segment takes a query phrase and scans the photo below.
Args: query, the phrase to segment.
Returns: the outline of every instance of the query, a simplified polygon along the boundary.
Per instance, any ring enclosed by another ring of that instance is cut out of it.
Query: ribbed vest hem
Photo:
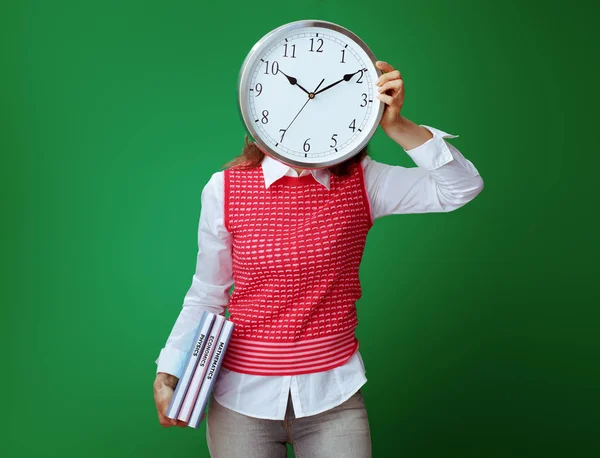
[[[238,372],[255,375],[298,375],[325,371],[343,365],[360,347],[353,328],[343,332],[318,338],[293,342],[279,342],[271,340],[265,340],[241,338],[231,338],[222,365],[227,369]]]

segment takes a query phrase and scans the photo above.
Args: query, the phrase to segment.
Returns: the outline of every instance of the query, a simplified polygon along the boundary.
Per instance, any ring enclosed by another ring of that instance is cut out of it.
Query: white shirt
[[[398,214],[453,211],[471,200],[483,189],[483,182],[476,168],[452,145],[444,139],[457,137],[424,125],[434,136],[419,147],[406,151],[418,166],[408,168],[380,163],[367,156],[361,162],[365,176],[365,185],[370,203],[373,221],[387,215]],[[199,319],[203,310],[223,315],[229,303],[230,290],[233,285],[231,245],[231,234],[224,228],[224,191],[223,170],[213,174],[202,191],[198,236],[197,263],[191,286],[184,299],[182,309],[167,340],[156,361],[157,371],[171,374],[179,378],[183,371],[187,354],[192,345]],[[213,393],[219,403],[239,413],[265,419],[283,420],[290,391],[296,418],[313,415],[337,406],[349,398],[367,381],[365,367],[358,349],[345,364],[327,371],[291,376],[262,376],[239,373],[221,367]],[[261,163],[266,188],[285,175],[298,177],[297,171],[266,155]],[[326,169],[303,170],[300,176],[312,173],[316,181],[329,189],[330,171]]]

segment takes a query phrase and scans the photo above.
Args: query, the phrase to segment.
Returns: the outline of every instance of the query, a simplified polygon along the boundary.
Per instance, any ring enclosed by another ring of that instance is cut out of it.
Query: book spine
[[[233,329],[233,322],[226,319],[219,337],[211,363],[207,371],[191,416],[188,425],[193,428],[198,428],[202,420],[202,416],[204,413],[217,379],[220,368],[230,340]]]
[[[197,366],[185,396],[179,413],[177,419],[188,422],[197,398],[207,369],[210,363],[214,351],[215,343],[220,333],[225,318],[220,315],[213,314],[215,318],[212,326],[208,334],[205,347]]]
[[[211,327],[214,320],[214,315],[205,310],[202,314],[198,327],[198,331],[193,345],[190,349],[184,368],[183,374],[179,380],[167,411],[166,416],[170,418],[177,418],[180,409],[194,372],[206,343],[206,337]]]

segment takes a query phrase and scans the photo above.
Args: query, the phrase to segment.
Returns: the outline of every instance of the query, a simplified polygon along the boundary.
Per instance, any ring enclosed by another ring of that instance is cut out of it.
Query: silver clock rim
[[[288,23],[278,27],[265,35],[253,46],[243,62],[238,77],[238,103],[239,113],[246,127],[255,141],[263,152],[288,165],[311,169],[317,169],[329,167],[343,162],[359,153],[370,140],[378,128],[385,106],[383,102],[376,100],[379,106],[375,121],[360,143],[352,150],[335,160],[308,163],[294,160],[280,154],[263,141],[260,135],[254,127],[249,115],[249,107],[245,95],[245,90],[250,74],[250,64],[254,63],[258,50],[262,48],[264,44],[274,39],[278,36],[286,34],[295,29],[309,27],[320,27],[337,31],[358,44],[367,55],[375,68],[378,75],[383,73],[375,66],[376,58],[374,54],[365,42],[353,32],[340,25],[328,21],[318,20],[301,20]]]

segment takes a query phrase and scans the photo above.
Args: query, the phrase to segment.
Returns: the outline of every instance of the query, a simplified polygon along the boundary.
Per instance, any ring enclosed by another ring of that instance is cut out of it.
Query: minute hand
[[[342,82],[343,81],[348,81],[356,74],[363,71],[363,69],[361,69],[351,74],[347,74],[341,79],[335,82],[316,92],[315,91],[315,95],[316,95]]]

